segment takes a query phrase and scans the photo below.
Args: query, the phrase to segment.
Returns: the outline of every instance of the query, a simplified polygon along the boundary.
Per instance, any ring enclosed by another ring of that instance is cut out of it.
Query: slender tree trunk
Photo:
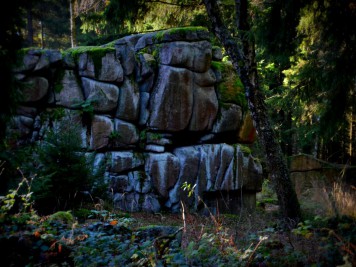
[[[76,32],[75,15],[74,8],[75,4],[75,0],[69,0],[70,18],[70,23],[71,41],[71,47],[73,47],[77,46],[76,39]]]
[[[32,7],[30,3],[27,9],[27,41],[27,45],[31,47],[33,46],[33,38],[34,32],[33,25],[32,8]]]
[[[41,47],[43,50],[45,46],[44,33],[44,29],[43,22],[41,19],[40,23],[41,29]]]
[[[239,32],[239,38],[234,38],[222,20],[217,1],[213,0],[203,0],[215,34],[223,45],[232,62],[234,68],[240,76],[241,80],[244,85],[246,95],[250,111],[256,128],[260,143],[264,149],[265,154],[270,173],[270,177],[278,197],[281,215],[286,218],[289,218],[298,221],[301,215],[299,203],[292,183],[290,179],[289,171],[284,158],[279,144],[276,140],[273,130],[270,124],[266,107],[264,101],[264,97],[259,87],[256,67],[254,43],[247,34],[250,30],[248,22],[248,5],[247,0],[235,0],[236,5],[237,25]]]
[[[347,116],[348,120],[348,146],[347,150],[348,154],[348,164],[352,165],[353,163],[354,165],[354,159],[355,151],[354,153],[355,129],[355,112],[354,105],[350,105]],[[356,99],[356,95],[352,92],[349,97],[351,99],[349,100],[351,103],[355,103]]]

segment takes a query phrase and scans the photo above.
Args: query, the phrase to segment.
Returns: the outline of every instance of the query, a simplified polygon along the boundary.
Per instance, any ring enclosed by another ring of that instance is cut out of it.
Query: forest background
[[[352,0],[250,0],[246,15],[251,26],[248,32],[239,32],[236,20],[235,4],[240,1],[222,0],[217,2],[226,27],[234,37],[239,36],[240,40],[255,40],[258,83],[263,94],[271,124],[285,157],[301,153],[310,154],[319,159],[338,164],[355,165],[356,159],[355,145],[356,139],[356,29],[356,2]],[[194,26],[204,26],[213,32],[213,27],[203,2],[210,1],[182,0],[41,0],[12,0],[7,7],[0,10],[0,135],[1,143],[0,158],[4,155],[3,146],[6,124],[15,110],[20,97],[16,92],[16,84],[11,69],[19,49],[29,47],[63,50],[76,46],[95,46],[106,44],[129,34],[149,32],[173,27]],[[348,235],[352,229],[352,223],[342,221],[336,226],[348,233],[340,242],[341,250],[346,251],[355,262],[353,240],[349,242]],[[310,240],[310,233],[316,234],[321,226],[315,232],[312,223],[321,224],[321,218],[315,217],[311,223],[302,222],[295,230],[306,238],[298,240],[303,248],[305,240]],[[229,243],[221,240],[232,233],[223,232],[220,224],[213,241],[206,241],[206,247],[210,248],[216,245],[216,239],[224,245]],[[276,228],[267,228],[285,247],[290,246],[280,241],[282,235],[291,236],[287,233],[282,233]],[[263,149],[257,141],[252,152],[263,159]],[[190,247],[192,259],[196,257],[195,251],[202,246]],[[253,255],[263,240],[261,238],[249,256]],[[321,242],[318,238],[310,247],[318,248]],[[305,261],[310,260],[301,254],[296,261]],[[214,45],[224,47],[218,39],[214,39]],[[285,259],[288,263],[292,254],[289,250]],[[276,249],[266,245],[265,249],[272,255],[271,250]],[[336,223],[330,220],[327,227],[335,227]],[[256,217],[252,228],[257,229]],[[270,238],[272,245],[279,244]],[[199,250],[202,260],[205,254]],[[272,261],[264,256],[263,261]],[[252,256],[246,260],[249,265]],[[333,235],[329,230],[328,238]],[[334,257],[328,251],[327,256]],[[236,256],[240,252],[233,251]]]
[[[305,1],[272,1],[252,0],[248,13],[252,27],[245,37],[254,36],[256,44],[256,57],[260,85],[266,98],[267,109],[284,154],[288,156],[300,153],[306,153],[330,162],[350,165],[356,162],[355,142],[356,128],[355,114],[356,110],[355,88],[356,84],[356,38],[354,26],[356,21],[356,2],[351,0]],[[1,24],[2,63],[1,117],[2,127],[16,105],[16,96],[10,86],[4,86],[10,83],[8,65],[13,60],[15,48],[26,47],[35,47],[53,49],[64,49],[74,46],[101,45],[132,33],[153,31],[172,27],[191,26],[202,26],[212,28],[202,1],[189,0],[167,1],[70,0],[25,1],[17,0],[11,2],[10,7],[2,9]],[[222,8],[224,19],[229,29],[234,29],[229,24],[235,22],[234,0],[217,1]]]

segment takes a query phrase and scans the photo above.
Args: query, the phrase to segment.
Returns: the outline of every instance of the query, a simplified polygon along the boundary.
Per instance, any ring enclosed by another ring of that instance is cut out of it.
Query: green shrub
[[[72,122],[69,118],[65,118],[52,129],[47,134],[44,140],[37,146],[37,152],[39,163],[39,167],[37,170],[38,177],[33,182],[33,194],[35,202],[35,206],[39,213],[45,214],[60,210],[72,209],[82,201],[80,192],[90,190],[93,183],[91,168],[92,164],[81,150],[81,141],[80,126]]]
[[[84,221],[90,216],[91,212],[90,210],[83,208],[81,208],[73,211],[73,216],[74,214],[75,218],[77,218],[79,222],[83,222]]]
[[[48,220],[50,221],[48,222],[55,222],[57,221],[68,224],[71,224],[75,222],[75,220],[73,216],[70,211],[59,211],[49,216]]]

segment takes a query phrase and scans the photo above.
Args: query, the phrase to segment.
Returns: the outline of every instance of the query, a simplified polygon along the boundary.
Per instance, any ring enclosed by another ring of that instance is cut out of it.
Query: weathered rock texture
[[[300,154],[294,156],[290,158],[290,166],[291,178],[294,184],[297,195],[300,197],[304,194],[308,194],[308,191],[313,188],[329,188],[334,186],[334,183],[343,184],[341,183],[346,183],[350,185],[355,186],[356,167],[352,166],[331,163],[316,158],[310,155],[304,154]]]
[[[241,83],[228,62],[222,62],[221,50],[211,46],[209,32],[202,28],[179,28],[142,35],[132,35],[100,47],[81,47],[68,50],[61,54],[57,51],[41,50],[30,50],[24,54],[14,72],[22,87],[23,100],[9,128],[9,136],[15,136],[17,144],[39,141],[45,136],[45,132],[56,120],[61,121],[58,115],[65,116],[71,114],[77,116],[76,122],[82,127],[81,135],[83,149],[95,155],[95,170],[103,166],[106,179],[116,207],[124,210],[157,212],[163,209],[178,211],[183,203],[188,207],[195,209],[204,208],[203,201],[213,209],[234,213],[243,205],[253,209],[255,202],[255,193],[261,189],[262,171],[260,163],[242,148],[239,143],[251,144],[255,137],[255,131],[248,113]],[[191,195],[183,188],[183,184],[195,185]]]

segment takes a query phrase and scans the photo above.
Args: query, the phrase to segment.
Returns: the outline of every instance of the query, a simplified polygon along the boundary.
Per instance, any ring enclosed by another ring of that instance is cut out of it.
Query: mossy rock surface
[[[135,46],[135,51],[142,51],[146,48],[152,45],[157,45],[163,43],[180,41],[189,42],[196,42],[205,40],[210,42],[211,38],[211,35],[207,28],[201,27],[181,27],[179,28],[173,28],[165,30],[153,32],[149,34],[143,35],[138,41]]]
[[[44,50],[37,48],[31,47],[29,48],[23,48],[16,51],[16,56],[15,60],[14,69],[17,72],[21,72],[30,70],[34,68],[38,62],[42,54],[49,50]]]
[[[242,108],[243,112],[247,111],[247,101],[246,99],[243,85],[239,77],[236,73],[231,63],[227,62],[223,62],[213,61],[211,67],[216,71],[220,72],[222,77],[222,81],[217,85],[218,98],[221,103],[230,103],[238,105]]]
[[[106,54],[111,52],[115,52],[115,48],[110,46],[106,47],[88,46],[83,46],[81,47],[71,48],[67,50],[63,53],[63,57],[65,57],[69,55],[73,58],[75,62],[78,62],[79,58],[81,54],[87,53],[93,61],[94,64],[96,68],[101,69],[102,65],[102,59]]]
[[[75,220],[73,216],[70,211],[59,211],[51,215],[50,216],[48,220],[51,222],[61,222],[66,224],[70,224],[75,222]]]
[[[20,64],[21,64],[24,57],[25,56],[29,54],[34,55],[35,55],[39,56],[45,52],[46,51],[38,48],[30,47],[28,48],[22,48],[17,51],[16,52],[16,61]]]
[[[63,69],[56,69],[54,73],[54,92],[56,93],[60,93],[64,87],[62,82],[65,75],[65,70]]]
[[[115,48],[111,46],[106,47],[90,46],[80,46],[82,47],[78,47],[67,49],[69,50],[64,51],[64,54],[71,54],[75,59],[79,57],[81,54],[86,53],[87,53],[92,56],[102,58],[106,54],[110,52],[115,52]]]
[[[199,27],[184,27],[174,28],[162,31],[157,32],[157,33],[153,39],[157,42],[173,41],[182,40],[192,41],[203,40],[208,40],[210,35],[207,29],[208,28],[197,26]]]

